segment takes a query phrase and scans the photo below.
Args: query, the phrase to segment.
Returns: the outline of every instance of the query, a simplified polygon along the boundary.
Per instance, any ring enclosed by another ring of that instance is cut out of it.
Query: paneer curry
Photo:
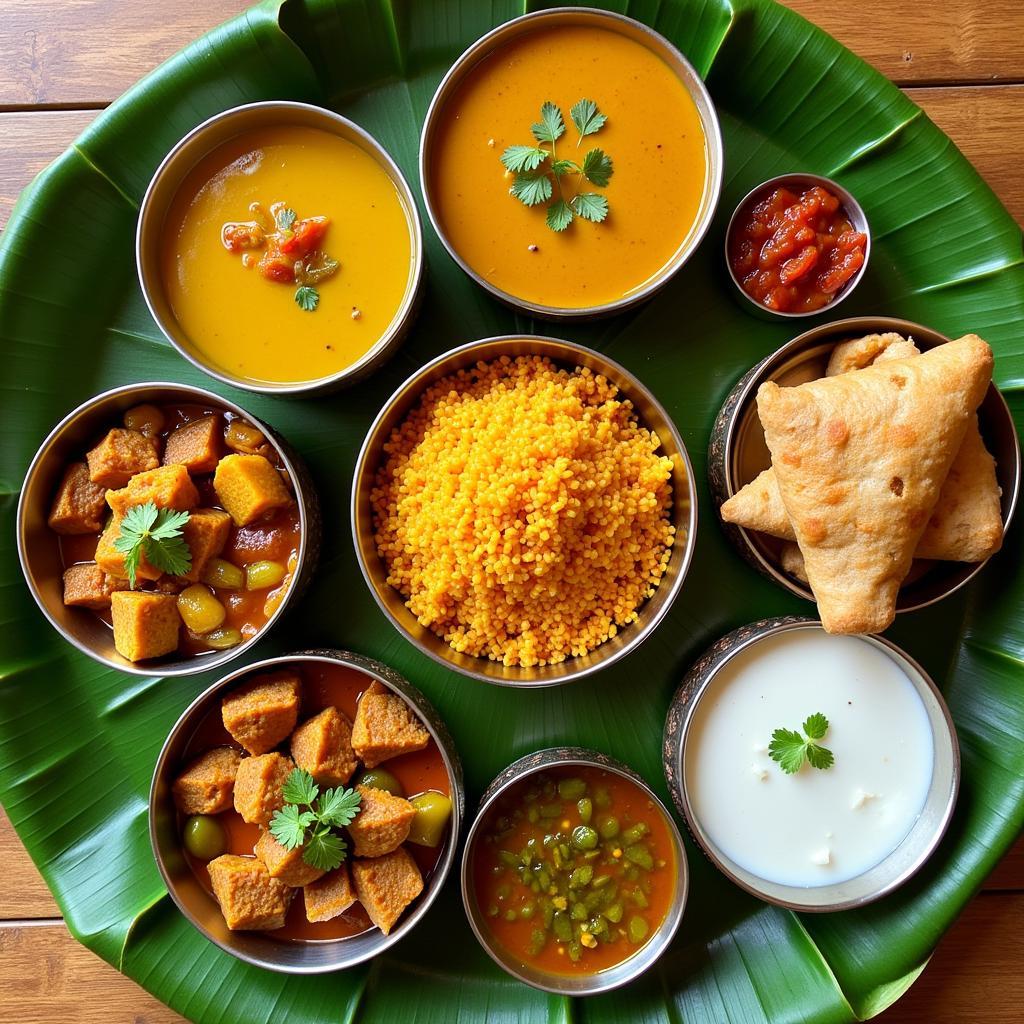
[[[257,635],[280,606],[297,572],[300,542],[300,517],[292,485],[278,452],[260,430],[228,410],[195,404],[135,406],[64,470],[47,521],[60,542],[65,605],[86,609],[111,625],[116,651],[132,662],[230,649]]]

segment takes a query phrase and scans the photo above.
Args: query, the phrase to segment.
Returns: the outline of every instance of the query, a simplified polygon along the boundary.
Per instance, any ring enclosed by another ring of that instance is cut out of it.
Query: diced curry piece
[[[286,507],[292,503],[291,494],[274,466],[264,456],[232,454],[220,459],[214,477],[214,488],[220,502],[238,526],[245,526],[269,512]]]
[[[402,844],[408,836],[412,822],[416,815],[416,808],[408,801],[383,790],[360,785],[356,788],[362,798],[358,813],[348,827],[354,846],[354,854],[358,857],[379,857],[390,853]]]
[[[297,722],[301,698],[301,678],[294,672],[286,670],[254,676],[247,684],[232,692],[222,700],[222,719],[227,732],[251,754],[264,754],[282,743],[291,733]]]
[[[414,860],[405,848],[400,847],[391,853],[381,857],[354,860],[351,868],[353,883],[359,900],[370,919],[386,936],[407,907],[423,890],[422,876]]]
[[[127,588],[127,582],[108,575],[93,562],[76,564],[66,569],[63,575],[63,604],[70,606],[84,607],[94,610],[103,610],[110,607],[112,592]]]
[[[122,518],[115,513],[98,540],[94,557],[98,567],[107,574],[119,579],[127,579],[128,574],[125,568],[125,554],[115,548],[114,543],[120,535]],[[136,579],[154,581],[161,577],[162,571],[151,564],[143,552],[140,557],[136,572]]]
[[[163,466],[134,475],[122,489],[108,491],[106,498],[108,504],[117,516],[124,516],[131,507],[151,502],[159,509],[170,509],[178,511],[189,511],[199,504],[199,494],[184,465]]]
[[[318,922],[327,921],[337,917],[353,906],[356,901],[356,894],[353,888],[347,864],[342,863],[338,868],[324,875],[319,879],[306,885],[303,890],[306,915],[308,922]]]
[[[91,481],[107,488],[121,488],[136,474],[157,468],[160,464],[155,443],[141,432],[125,428],[113,428],[86,456]]]
[[[100,532],[107,513],[107,506],[105,500],[106,488],[91,481],[88,466],[83,462],[74,462],[66,468],[49,514],[48,525],[55,532],[66,535],[81,535]]]
[[[188,522],[182,527],[182,536],[188,546],[191,556],[191,565],[189,571],[178,578],[185,581],[196,582],[200,579],[209,561],[221,553],[227,542],[231,526],[231,518],[224,510],[214,509],[198,509],[191,512]]]
[[[163,456],[163,465],[178,464],[183,465],[189,473],[198,474],[213,472],[221,455],[222,439],[220,417],[216,415],[208,415],[178,426],[167,438]]]
[[[230,809],[233,805],[233,788],[241,758],[240,752],[233,747],[221,746],[209,750],[193,760],[178,777],[173,784],[173,795],[176,805],[183,815],[217,814]]]
[[[364,693],[359,702],[352,732],[352,742],[356,755],[370,768],[399,755],[423,749],[429,743],[429,735],[403,698],[390,692],[375,679]]]
[[[294,890],[279,880],[271,877],[260,860],[229,854],[225,854],[209,862],[208,869],[213,890],[229,930],[273,930],[283,926]]]
[[[234,808],[246,822],[268,827],[275,811],[280,810],[285,804],[283,787],[294,766],[290,758],[274,752],[241,759],[235,781],[233,795]]]
[[[154,658],[173,652],[177,649],[180,620],[175,598],[171,595],[149,592],[123,590],[114,592],[111,596],[111,612],[115,649],[124,657],[133,662]]]
[[[255,855],[264,865],[272,878],[276,878],[288,886],[301,887],[319,879],[325,872],[306,863],[303,859],[303,847],[299,847],[289,850],[279,843],[269,831],[263,831],[255,845],[254,850]]]
[[[290,743],[291,755],[297,766],[305,770],[322,786],[337,786],[347,783],[359,765],[351,744],[352,729],[347,719],[336,707],[329,706],[299,726],[292,734]]]

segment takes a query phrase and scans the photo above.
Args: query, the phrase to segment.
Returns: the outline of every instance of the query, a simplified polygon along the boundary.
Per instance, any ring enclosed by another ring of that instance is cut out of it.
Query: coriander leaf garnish
[[[778,763],[785,773],[794,774],[800,770],[805,760],[815,769],[826,770],[834,764],[834,756],[831,750],[813,741],[823,738],[828,730],[828,720],[822,713],[814,713],[806,719],[802,727],[803,733],[783,728],[777,729],[773,732],[769,746],[769,756]]]
[[[305,311],[315,311],[318,306],[320,299],[319,293],[316,288],[306,285],[302,285],[296,289],[294,297],[295,301],[299,307]]]
[[[607,121],[607,117],[599,112],[597,104],[589,99],[581,99],[571,108],[570,116],[581,138],[587,135],[595,133],[601,129]]]
[[[321,796],[319,787],[309,772],[296,768],[289,775],[281,791],[287,803],[271,819],[270,832],[281,845],[290,850],[302,847],[304,861],[314,867],[326,871],[338,867],[346,857],[347,843],[331,829],[344,827],[352,822],[359,810],[361,797],[357,790],[340,787],[328,789]]]
[[[296,212],[292,208],[285,207],[277,210],[275,217],[276,225],[280,231],[290,230],[294,224],[297,218]]]
[[[124,563],[130,586],[133,590],[136,584],[138,567],[143,556],[156,569],[172,575],[181,575],[188,572],[191,566],[191,551],[181,534],[183,526],[189,521],[189,512],[158,508],[150,501],[128,509],[121,521],[119,535],[114,541],[114,548],[124,555]]]
[[[541,106],[541,121],[530,126],[538,145],[513,145],[506,148],[499,158],[507,171],[515,175],[509,193],[528,207],[549,203],[546,216],[547,226],[557,233],[567,229],[576,216],[595,223],[606,220],[609,210],[608,199],[596,193],[578,191],[586,181],[600,188],[608,187],[613,171],[612,159],[597,147],[587,152],[582,163],[558,157],[555,143],[565,132],[565,123],[560,108],[549,100]],[[585,136],[598,132],[608,120],[591,99],[581,99],[571,109],[571,119],[578,133],[577,148]],[[570,185],[565,191],[563,183]]]
[[[537,141],[543,143],[553,143],[564,134],[565,126],[560,108],[550,101],[546,101],[541,108],[541,122],[532,124],[531,131]]]

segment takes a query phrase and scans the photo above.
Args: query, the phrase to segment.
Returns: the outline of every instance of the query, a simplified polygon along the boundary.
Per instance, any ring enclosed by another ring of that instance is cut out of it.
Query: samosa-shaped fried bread
[[[992,352],[978,336],[970,335],[915,357],[892,361],[786,389],[768,381],[757,391],[758,408],[783,504],[791,521],[824,627],[832,633],[866,633],[884,630],[893,620],[897,594],[961,443],[992,376]]]

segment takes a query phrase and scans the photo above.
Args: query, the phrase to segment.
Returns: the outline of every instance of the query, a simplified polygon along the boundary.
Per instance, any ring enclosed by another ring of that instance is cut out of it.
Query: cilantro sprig
[[[182,536],[182,529],[189,520],[189,512],[157,508],[153,501],[129,508],[121,520],[119,535],[114,541],[114,548],[124,555],[124,564],[131,589],[135,588],[138,569],[142,555],[156,569],[172,575],[181,575],[188,572],[191,567],[192,556],[188,545]]]
[[[282,789],[286,805],[274,813],[270,825],[270,832],[281,845],[290,851],[302,846],[302,858],[309,865],[323,871],[333,870],[343,862],[347,854],[347,845],[343,838],[334,831],[350,824],[360,809],[361,795],[355,790],[342,787],[326,789],[321,795],[319,786],[308,772],[297,768],[291,772]]]
[[[556,143],[564,135],[566,128],[561,109],[549,100],[541,106],[541,120],[530,127],[537,145],[511,145],[502,153],[501,162],[513,176],[510,194],[525,205],[530,207],[550,202],[547,208],[546,223],[552,231],[563,232],[576,217],[593,222],[602,222],[609,215],[608,199],[600,193],[580,190],[585,181],[600,188],[607,187],[613,173],[612,159],[600,148],[591,148],[581,162],[557,157]],[[581,99],[570,109],[570,117],[578,134],[577,149],[585,137],[599,132],[608,120],[592,99]],[[567,196],[562,180],[575,176],[577,192]]]
[[[778,763],[785,773],[794,774],[800,770],[805,760],[814,768],[822,770],[830,768],[834,762],[834,756],[831,750],[814,742],[823,738],[828,731],[829,725],[827,718],[822,713],[816,713],[809,716],[802,725],[802,733],[784,728],[777,729],[773,732],[769,746],[769,756]]]

